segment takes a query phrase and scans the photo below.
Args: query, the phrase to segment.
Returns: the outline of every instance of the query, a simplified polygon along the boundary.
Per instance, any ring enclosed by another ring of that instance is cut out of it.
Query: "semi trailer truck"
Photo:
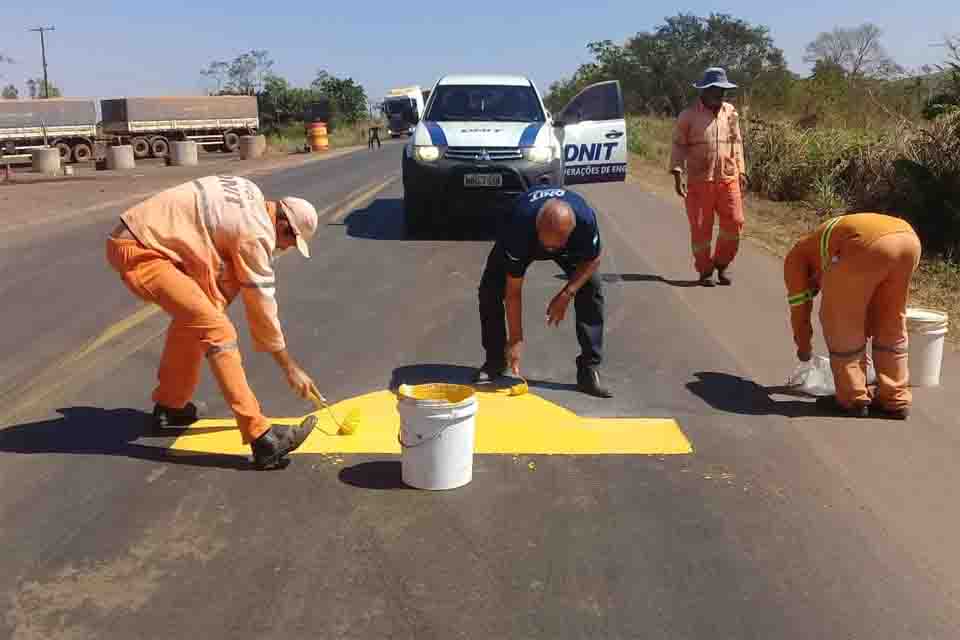
[[[32,150],[50,147],[57,147],[64,163],[89,161],[93,157],[98,135],[96,101],[92,99],[64,98],[38,100],[17,99],[13,100],[0,100],[0,154],[5,162],[29,160]]]
[[[218,150],[232,152],[238,150],[241,136],[255,134],[259,128],[259,114],[256,96],[200,96],[196,97],[135,97],[101,100],[102,134],[113,144],[130,144],[137,159],[167,156],[171,141],[194,141],[209,151]]]

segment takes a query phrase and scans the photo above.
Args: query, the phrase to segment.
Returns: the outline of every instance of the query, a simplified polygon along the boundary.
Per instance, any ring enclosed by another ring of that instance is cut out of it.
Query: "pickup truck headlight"
[[[440,158],[440,149],[436,146],[414,146],[414,152],[416,159],[425,162],[434,162]]]
[[[523,148],[522,152],[525,159],[531,162],[542,164],[550,163],[553,159],[553,148],[548,146],[534,146]]]

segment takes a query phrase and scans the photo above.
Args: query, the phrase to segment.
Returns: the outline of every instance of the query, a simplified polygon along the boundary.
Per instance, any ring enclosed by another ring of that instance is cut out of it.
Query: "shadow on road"
[[[400,460],[382,461],[366,462],[342,469],[338,476],[341,482],[354,487],[373,490],[410,489],[402,482],[402,469]]]
[[[247,457],[178,451],[171,451],[166,447],[184,430],[172,429],[153,446],[136,442],[140,438],[150,435],[150,415],[134,409],[105,409],[93,407],[58,408],[59,418],[11,426],[0,430],[0,452],[25,454],[73,454],[119,456],[151,461],[202,467],[244,470],[252,468]]]
[[[603,282],[612,284],[623,282],[644,282],[661,283],[676,287],[683,288],[696,287],[700,286],[698,280],[676,280],[668,279],[658,275],[648,274],[638,274],[626,273],[622,274],[610,273],[604,273],[600,275]],[[554,277],[563,280],[567,280],[568,276],[564,274],[559,274]]]
[[[699,372],[694,374],[699,380],[686,384],[687,388],[713,408],[719,411],[743,415],[777,415],[791,418],[820,416],[812,399],[775,401],[771,396],[777,394],[788,394],[789,390],[783,387],[764,387],[754,382],[731,374],[712,372]]]
[[[480,220],[466,217],[452,216],[445,222],[427,231],[414,235],[408,233],[404,222],[403,203],[402,198],[379,198],[363,209],[357,209],[349,213],[342,223],[332,223],[327,226],[345,226],[348,236],[360,239],[388,241],[466,240],[479,241],[491,240],[495,237],[492,229],[484,229],[494,225],[483,225]]]

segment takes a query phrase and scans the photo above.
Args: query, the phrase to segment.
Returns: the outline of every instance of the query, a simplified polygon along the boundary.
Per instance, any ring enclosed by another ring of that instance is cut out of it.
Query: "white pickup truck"
[[[558,186],[600,182],[623,182],[627,172],[627,137],[621,88],[617,81],[602,82],[585,88],[557,115],[549,113],[532,81],[523,76],[458,75],[441,77],[432,90],[423,116],[406,146],[402,162],[405,219],[409,231],[416,232],[433,225],[448,224],[458,216],[470,214],[488,216],[507,207],[520,194],[535,186]]]

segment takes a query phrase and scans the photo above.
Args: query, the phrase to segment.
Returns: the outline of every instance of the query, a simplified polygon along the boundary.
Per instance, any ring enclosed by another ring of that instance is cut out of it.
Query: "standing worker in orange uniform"
[[[681,113],[675,127],[670,165],[675,178],[676,193],[685,200],[690,227],[693,257],[702,286],[714,286],[713,271],[718,271],[718,282],[724,286],[732,283],[728,269],[738,252],[740,236],[744,222],[742,191],[747,184],[743,149],[737,113],[732,104],[724,101],[725,91],[738,86],[729,82],[723,68],[709,68],[700,82],[693,84],[701,93],[696,103]],[[719,231],[715,253],[711,253],[715,215],[719,217]],[[687,175],[687,186],[683,182],[684,170]]]
[[[286,455],[300,446],[314,427],[310,418],[296,427],[270,425],[249,385],[241,363],[237,333],[225,310],[239,293],[242,297],[256,350],[271,353],[295,392],[303,398],[316,391],[314,383],[288,353],[278,317],[272,261],[278,253],[296,246],[304,257],[309,257],[308,241],[314,234],[319,223],[315,208],[304,199],[288,197],[278,201],[266,201],[258,186],[246,179],[228,176],[209,176],[165,190],[125,212],[107,242],[107,259],[134,295],[158,305],[172,317],[158,373],[159,383],[153,394],[155,428],[186,426],[198,419],[197,407],[190,401],[198,385],[204,356],[234,416],[245,443],[251,446],[255,467],[263,469],[277,466]]]
[[[833,218],[796,243],[785,259],[784,275],[791,312],[791,320],[798,358],[805,363],[812,357],[812,327],[810,319],[815,296],[822,290],[820,317],[836,388],[836,397],[818,398],[818,405],[831,412],[866,417],[872,403],[889,417],[904,419],[908,418],[912,397],[908,384],[909,380],[906,320],[906,310],[910,281],[919,263],[922,245],[912,227],[903,219],[874,213],[858,213]],[[866,381],[866,342],[871,336],[874,363],[878,380],[877,398],[871,398]]]

